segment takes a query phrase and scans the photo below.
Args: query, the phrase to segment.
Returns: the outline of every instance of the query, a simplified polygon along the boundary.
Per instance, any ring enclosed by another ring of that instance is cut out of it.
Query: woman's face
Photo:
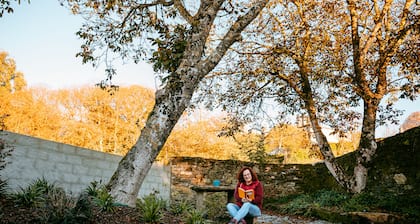
[[[252,177],[251,172],[247,169],[248,170],[244,170],[243,173],[243,177],[246,183],[247,182],[252,182]]]

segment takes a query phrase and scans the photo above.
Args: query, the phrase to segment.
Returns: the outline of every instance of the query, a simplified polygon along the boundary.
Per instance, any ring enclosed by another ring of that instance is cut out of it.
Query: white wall
[[[21,187],[25,187],[38,178],[44,178],[50,182],[62,187],[69,193],[77,195],[87,188],[92,181],[101,181],[106,184],[116,169],[122,157],[65,144],[50,141],[18,134],[4,131],[0,137],[5,140],[8,148],[13,148],[12,155],[6,158],[10,163],[0,172],[1,178],[7,180],[9,188],[13,191],[17,191]],[[160,197],[168,201],[170,200],[171,168],[162,164],[154,163],[143,183],[138,196],[139,198],[155,191],[159,192]]]

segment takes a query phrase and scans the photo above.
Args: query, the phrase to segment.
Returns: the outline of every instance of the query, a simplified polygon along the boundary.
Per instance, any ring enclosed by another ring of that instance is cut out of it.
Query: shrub
[[[367,211],[371,205],[375,205],[377,201],[374,196],[369,193],[364,192],[362,193],[353,195],[350,199],[344,202],[342,206],[344,211]]]
[[[204,204],[205,204],[206,211],[201,212],[205,213],[205,217],[211,217],[213,221],[214,220],[219,219],[226,218],[225,214],[226,210],[226,194],[222,192],[213,192],[215,193],[208,194],[205,198]]]
[[[207,223],[203,216],[203,212],[199,210],[195,209],[192,209],[191,211],[190,209],[187,215],[186,220],[185,219],[186,224],[205,224]]]
[[[147,223],[159,223],[163,216],[163,211],[166,207],[166,201],[156,196],[156,192],[148,195],[138,200],[136,205],[140,210],[142,218],[143,221]]]
[[[96,197],[103,186],[101,183],[101,182],[96,181],[92,181],[89,186],[85,189],[86,194],[89,196]]]
[[[87,195],[92,197],[93,198],[93,202],[99,207],[101,211],[114,212],[115,210],[114,202],[114,198],[112,196],[108,191],[105,186],[105,185],[101,184],[101,182],[93,181],[87,188],[85,191]]]
[[[111,194],[104,188],[102,188],[98,193],[96,197],[93,198],[93,202],[99,207],[101,211],[113,212],[115,211],[114,200]]]
[[[182,201],[177,201],[171,204],[170,209],[171,213],[177,216],[179,216],[187,214],[189,210],[191,210],[193,208],[190,201],[184,200],[180,200]]]
[[[348,195],[344,193],[340,193],[335,191],[324,190],[323,190],[316,192],[314,196],[314,202],[318,204],[322,207],[338,206],[340,205],[348,199]]]
[[[1,178],[0,180],[0,197],[5,196],[7,191],[6,192],[8,185],[7,187],[7,182],[2,180]]]
[[[93,203],[90,196],[86,193],[82,193],[79,197],[74,208],[72,210],[73,218],[75,221],[75,223],[83,224],[86,223],[90,223],[89,221],[93,214],[92,209],[92,203]]]
[[[72,198],[66,195],[66,192],[61,188],[49,183],[44,178],[36,180],[25,188],[21,188],[21,190],[15,194],[10,195],[16,204],[37,209],[38,213],[34,220],[38,220],[35,222],[48,223],[66,224],[75,223],[81,224],[90,223],[90,218],[92,217],[92,213],[90,196],[86,194],[82,194],[77,202]]]
[[[24,188],[21,187],[19,191],[16,193],[11,195],[12,198],[17,205],[26,206],[26,207],[37,206],[41,203],[42,203],[44,199],[43,196],[43,190],[38,186],[32,184]]]
[[[44,205],[43,209],[46,210],[44,220],[48,223],[74,223],[74,216],[72,212],[75,205],[75,201],[70,197],[67,196],[65,192],[62,188],[56,187],[49,190],[46,198],[44,201]]]
[[[281,213],[285,213],[295,215],[304,215],[308,210],[311,207],[313,200],[309,195],[300,195],[285,205],[284,207],[280,208]]]

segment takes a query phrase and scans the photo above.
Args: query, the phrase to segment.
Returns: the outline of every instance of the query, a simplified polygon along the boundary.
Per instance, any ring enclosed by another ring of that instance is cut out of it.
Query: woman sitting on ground
[[[235,189],[234,195],[235,203],[227,203],[227,209],[232,218],[228,224],[246,224],[246,221],[244,219],[246,215],[255,217],[261,215],[263,196],[263,187],[256,174],[250,167],[243,167],[239,172],[237,176],[238,182]]]

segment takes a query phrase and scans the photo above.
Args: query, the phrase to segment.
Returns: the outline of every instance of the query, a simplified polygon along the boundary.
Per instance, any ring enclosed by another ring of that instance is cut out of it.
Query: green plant
[[[7,195],[6,194],[7,184],[7,182],[2,180],[1,178],[0,181],[0,197],[3,196]]]
[[[142,198],[137,201],[137,206],[140,210],[142,216],[142,220],[145,222],[150,223],[159,223],[163,216],[163,211],[166,207],[166,201],[156,196],[156,193],[152,193]]]
[[[21,187],[19,191],[16,193],[11,195],[12,198],[17,205],[27,206],[28,207],[33,206],[37,206],[44,201],[42,189],[33,185],[29,185],[28,187],[24,188]]]
[[[280,211],[283,213],[295,215],[302,215],[306,213],[311,206],[313,201],[312,197],[311,197],[308,195],[300,195],[285,205],[284,207],[280,208]]]
[[[103,187],[100,191],[99,189],[97,196],[93,198],[94,203],[101,209],[101,211],[113,212],[115,211],[114,200],[111,194],[104,188]]]
[[[100,209],[102,211],[115,212],[114,199],[112,196],[108,191],[106,188],[106,186],[97,181],[94,181],[90,183],[90,185],[86,188],[85,193],[86,191],[87,195],[92,197],[94,202]]]
[[[37,179],[30,184],[27,188],[23,189],[21,187],[21,192],[16,194],[15,196],[16,202],[26,206],[34,206],[43,205],[46,201],[48,199],[48,195],[57,188],[54,184],[50,184],[44,177]]]
[[[91,197],[86,193],[82,193],[79,197],[74,208],[72,210],[71,214],[73,214],[73,218],[75,221],[75,223],[83,224],[84,223],[89,223],[89,221],[93,214],[92,209],[92,197]]]
[[[377,200],[374,196],[369,193],[365,192],[362,193],[353,195],[351,198],[343,203],[342,207],[344,211],[367,211],[371,205],[375,205],[377,201]]]
[[[171,213],[178,216],[184,215],[190,210],[193,208],[190,201],[184,200],[180,200],[182,201],[177,201],[171,204],[170,209]]]
[[[215,192],[206,195],[204,203],[206,209],[205,214],[206,212],[206,217],[212,217],[213,220],[219,219],[223,217],[224,218],[225,218],[226,206],[226,194],[223,192]]]
[[[185,221],[186,223],[187,224],[203,224],[207,223],[203,216],[203,212],[199,210],[195,209],[191,209],[193,210],[189,210],[188,214]]]
[[[38,189],[44,196],[46,196],[52,191],[56,190],[58,188],[55,184],[51,184],[43,177],[35,180],[31,185],[31,187]]]
[[[85,189],[85,192],[90,196],[95,197],[97,196],[99,191],[101,191],[101,188],[103,188],[103,184],[102,186],[101,182],[96,181],[92,181],[89,186]]]
[[[346,201],[348,198],[347,194],[334,191],[326,190],[322,190],[317,192],[314,194],[314,202],[318,204],[322,207],[338,206],[339,205]]]
[[[13,149],[13,147],[6,148],[8,147],[5,146],[8,146],[5,140],[1,138],[0,139],[0,171],[4,169],[9,162],[5,159],[9,156],[10,156]],[[0,173],[0,196],[5,196],[7,188],[7,181],[2,179],[1,172]],[[0,116],[0,136],[3,135],[4,123],[3,118],[4,120],[4,116]]]
[[[257,135],[257,139],[251,139],[253,138],[246,140],[249,142],[246,142],[239,147],[244,150],[245,150],[246,154],[250,160],[251,161],[257,163],[261,165],[267,164],[268,159],[268,155],[266,152],[265,142],[267,135],[263,132],[261,132],[261,133]]]
[[[75,201],[70,197],[68,197],[63,189],[58,187],[56,187],[49,190],[45,199],[44,204],[45,215],[44,220],[48,223],[72,223],[74,220],[74,216],[72,212],[75,205]]]

